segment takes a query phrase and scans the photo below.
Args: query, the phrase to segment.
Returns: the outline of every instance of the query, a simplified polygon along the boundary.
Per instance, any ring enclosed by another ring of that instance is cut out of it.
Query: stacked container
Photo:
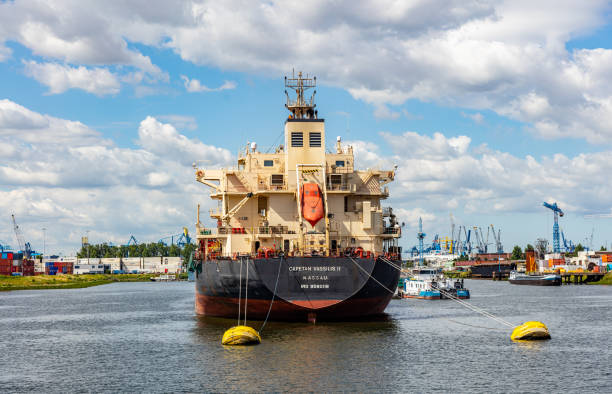
[[[68,274],[73,274],[73,262],[46,262],[45,265],[45,272],[47,275]]]
[[[34,276],[35,272],[35,264],[33,260],[27,259],[23,259],[22,262],[21,267],[21,271],[23,276]]]
[[[12,252],[2,252],[0,255],[0,275],[4,275],[9,276],[12,274],[12,270],[13,254]]]

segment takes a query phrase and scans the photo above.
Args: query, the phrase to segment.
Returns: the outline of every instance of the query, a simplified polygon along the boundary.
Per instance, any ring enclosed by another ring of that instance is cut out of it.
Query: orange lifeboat
[[[314,227],[318,221],[324,217],[324,211],[322,195],[320,188],[316,183],[304,183],[302,189],[302,193],[301,197],[302,205],[302,216]]]

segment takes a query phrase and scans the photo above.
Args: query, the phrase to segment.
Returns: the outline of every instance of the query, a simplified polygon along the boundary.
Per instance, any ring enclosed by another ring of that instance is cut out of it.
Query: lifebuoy
[[[355,249],[355,253],[359,258],[363,258],[363,255],[364,251],[362,247],[358,247]]]
[[[202,170],[198,170],[196,173],[197,177],[201,177],[205,174],[204,173]]]

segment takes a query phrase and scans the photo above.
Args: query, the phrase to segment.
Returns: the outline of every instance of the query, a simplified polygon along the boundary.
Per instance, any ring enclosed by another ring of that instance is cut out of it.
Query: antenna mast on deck
[[[285,87],[295,90],[296,95],[296,99],[292,101],[286,89],[287,102],[284,106],[292,113],[291,117],[295,119],[316,119],[318,115],[315,109],[316,105],[314,102],[316,91],[315,89],[309,100],[304,99],[304,92],[308,89],[316,87],[316,76],[310,79],[307,74],[305,78],[302,77],[302,72],[298,72],[297,79],[293,73],[291,78],[285,77]]]

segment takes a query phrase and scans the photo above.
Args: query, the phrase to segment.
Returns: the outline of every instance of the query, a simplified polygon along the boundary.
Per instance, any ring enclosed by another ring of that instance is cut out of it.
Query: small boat
[[[463,279],[445,279],[440,269],[426,268],[416,268],[409,277],[403,279],[398,286],[400,298],[437,299],[449,299],[453,298],[466,299],[470,299],[470,294],[469,290],[465,288]]]
[[[175,281],[176,279],[176,275],[172,274],[161,274],[160,276],[156,277],[151,277],[150,280],[153,281]]]
[[[441,296],[442,299],[450,298],[469,299],[470,297],[470,291],[465,288],[463,279],[454,279],[447,278],[445,282],[441,283],[440,286],[442,291]]]
[[[404,280],[403,287],[401,291],[402,298],[413,298],[433,300],[434,299],[441,299],[441,294],[439,288],[439,270],[423,268],[417,268],[412,271],[412,275]]]
[[[524,272],[511,271],[509,277],[509,281],[511,284],[524,285],[549,286],[560,286],[562,282],[562,277],[558,274],[544,274],[540,275],[534,274],[528,274]]]

